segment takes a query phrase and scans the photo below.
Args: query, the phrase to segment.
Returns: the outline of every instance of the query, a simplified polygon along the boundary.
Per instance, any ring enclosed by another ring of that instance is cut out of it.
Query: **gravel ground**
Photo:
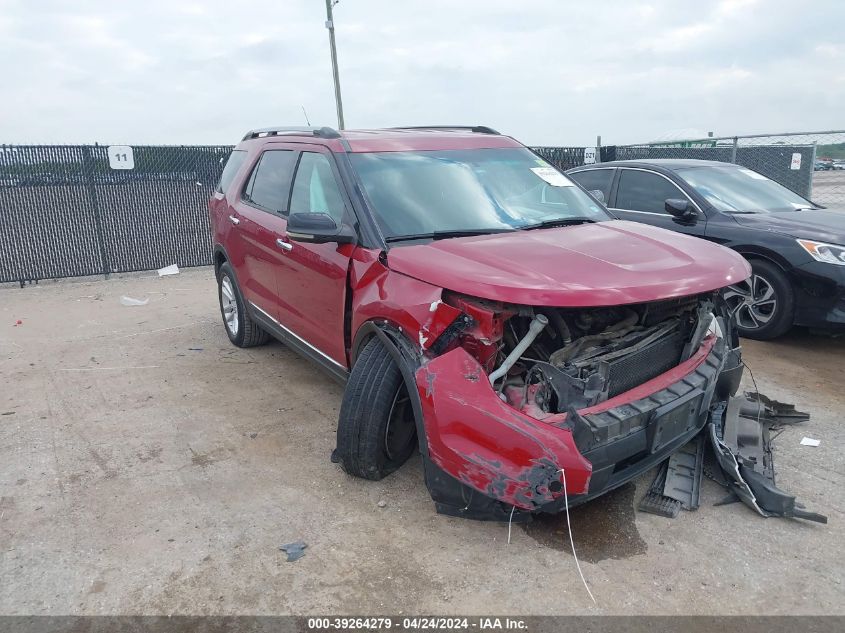
[[[230,346],[220,322],[212,270],[195,268],[174,277],[137,276],[93,281],[43,282],[38,286],[0,290],[0,614],[395,614],[399,613],[624,614],[845,614],[843,505],[845,477],[841,415],[845,408],[841,365],[845,341],[796,332],[776,343],[745,342],[745,354],[762,392],[812,412],[810,423],[785,430],[776,441],[778,484],[830,518],[829,525],[759,517],[743,505],[713,506],[724,494],[715,483],[704,481],[701,508],[672,520],[634,511],[652,474],[573,511],[572,526],[584,573],[598,602],[594,606],[580,583],[560,517],[514,527],[510,546],[507,526],[437,516],[424,486],[418,457],[381,483],[352,479],[329,461],[342,390],[320,371],[279,343],[244,351]],[[288,564],[278,545],[301,539],[309,544],[303,559]],[[150,300],[145,306],[123,307],[122,295]],[[798,445],[804,434],[822,440],[818,449]]]

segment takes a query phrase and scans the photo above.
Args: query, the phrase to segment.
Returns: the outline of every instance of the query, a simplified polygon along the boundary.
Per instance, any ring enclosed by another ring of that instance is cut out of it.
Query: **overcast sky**
[[[600,134],[606,144],[654,140],[682,127],[714,132],[718,135],[845,128],[845,0],[747,0],[576,0],[342,0],[334,9],[347,128],[443,123],[489,125],[530,144],[585,145]],[[304,124],[303,105],[313,124],[336,125],[324,0],[193,1],[189,0],[0,0],[0,68],[4,90],[0,105],[0,143],[233,143],[250,127]]]

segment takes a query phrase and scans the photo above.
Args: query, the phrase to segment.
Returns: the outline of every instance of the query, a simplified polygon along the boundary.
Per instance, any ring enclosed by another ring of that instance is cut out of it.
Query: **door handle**
[[[276,239],[276,243],[283,251],[288,252],[292,251],[293,247],[293,244],[281,238]]]
[[[230,215],[228,216],[230,221],[233,225],[237,225],[241,222],[240,221],[237,217],[233,215]]]

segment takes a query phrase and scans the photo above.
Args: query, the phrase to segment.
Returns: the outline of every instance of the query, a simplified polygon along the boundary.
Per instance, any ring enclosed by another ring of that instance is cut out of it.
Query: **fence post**
[[[738,137],[734,136],[736,137],[733,137],[733,142],[731,156],[731,163],[736,164],[737,149],[738,143]]]
[[[812,156],[810,164],[810,172],[808,193],[807,198],[812,200],[813,190],[813,185],[815,169],[815,165],[817,153],[817,140],[813,140],[812,145]]]
[[[86,145],[82,147],[83,157],[83,175],[95,224],[99,249],[100,252],[102,273],[107,279],[110,274],[110,269],[107,254],[105,247],[103,225],[101,213],[99,206],[95,184],[94,173],[94,161],[91,146]]]

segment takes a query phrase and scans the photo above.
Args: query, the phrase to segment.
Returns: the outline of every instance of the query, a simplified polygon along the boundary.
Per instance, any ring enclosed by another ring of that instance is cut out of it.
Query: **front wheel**
[[[397,469],[410,457],[417,445],[415,417],[407,388],[400,369],[389,352],[378,338],[373,338],[363,348],[350,374],[341,406],[337,434],[337,449],[333,457],[348,474],[371,480],[379,480]]]
[[[774,339],[784,334],[792,327],[794,312],[794,294],[790,283],[780,268],[774,264],[766,261],[751,260],[752,274],[750,278],[738,284],[730,286],[724,291],[724,298],[734,317],[740,336],[751,339],[764,340]]]

